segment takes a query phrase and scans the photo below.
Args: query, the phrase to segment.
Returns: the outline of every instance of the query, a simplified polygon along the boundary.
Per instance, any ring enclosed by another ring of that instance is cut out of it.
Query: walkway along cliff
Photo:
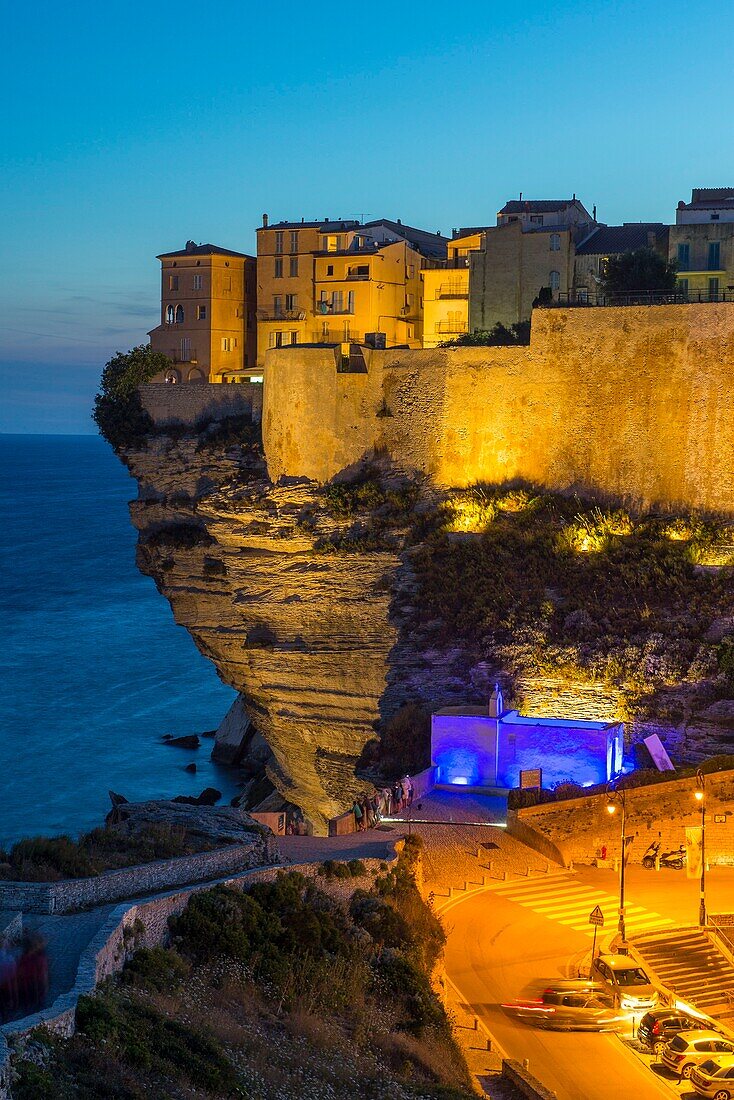
[[[706,513],[734,521],[734,305],[702,305],[535,311],[530,347],[363,351],[344,368],[337,348],[292,348],[269,353],[265,371],[262,449],[255,424],[222,419],[214,397],[201,420],[202,397],[195,398],[187,426],[185,388],[177,396],[175,426],[160,422],[144,443],[120,454],[140,487],[130,513],[140,535],[138,559],[222,678],[241,693],[248,713],[268,747],[257,758],[279,795],[301,807],[318,832],[366,785],[355,770],[365,745],[384,722],[409,700],[430,708],[486,698],[497,667],[476,648],[416,626],[417,585],[414,565],[431,513],[451,499],[453,491],[479,483],[531,482],[542,489],[588,495],[633,509]],[[729,748],[734,711],[720,691],[671,724],[674,746],[684,758]],[[611,721],[629,717],[615,689],[589,682],[568,696],[577,716]],[[516,685],[525,713],[547,713],[548,675]],[[380,483],[378,496],[341,499],[338,487],[365,470]],[[550,692],[563,717],[563,676]],[[155,413],[161,403],[150,385],[142,397]],[[717,645],[734,624],[718,626]],[[272,787],[257,785],[260,798]]]

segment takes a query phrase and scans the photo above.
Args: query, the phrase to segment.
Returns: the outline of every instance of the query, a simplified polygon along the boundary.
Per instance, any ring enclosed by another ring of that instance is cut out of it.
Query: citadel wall
[[[671,306],[535,310],[530,347],[365,351],[366,372],[339,373],[333,351],[322,348],[282,349],[267,353],[263,419],[264,442],[270,477],[297,476],[323,481],[379,451],[388,453],[398,467],[427,473],[438,486],[453,487],[523,478],[557,490],[579,489],[613,495],[640,506],[687,507],[734,514],[734,303]]]

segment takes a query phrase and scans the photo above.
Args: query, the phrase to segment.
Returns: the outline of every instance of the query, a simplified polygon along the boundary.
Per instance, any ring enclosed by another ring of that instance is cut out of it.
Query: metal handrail
[[[297,321],[305,320],[306,315],[305,310],[295,309],[291,310],[270,308],[272,309],[261,308],[257,310],[257,316],[259,320],[266,321],[286,320]]]
[[[576,307],[615,307],[624,306],[713,303],[734,302],[734,286],[723,291],[713,292],[706,290],[647,291],[620,295],[595,295],[581,294],[577,291],[557,293],[553,300],[539,302],[538,307],[543,308]]]
[[[437,297],[442,298],[468,298],[469,294],[468,286],[463,283],[452,283],[448,283],[440,284],[437,290]]]
[[[456,333],[458,334],[463,333],[468,331],[468,323],[459,321],[438,321],[435,326],[435,332],[439,333],[452,334]]]

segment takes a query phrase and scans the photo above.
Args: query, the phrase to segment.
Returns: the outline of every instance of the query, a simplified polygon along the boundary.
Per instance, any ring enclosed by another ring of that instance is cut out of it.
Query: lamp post
[[[701,863],[699,909],[699,926],[704,927],[706,923],[705,882],[705,782],[703,772],[698,768],[696,775],[697,787],[694,793],[694,798],[700,804],[701,812],[701,849],[700,853]]]
[[[626,796],[624,791],[615,791],[611,785],[608,789],[608,797],[607,810],[610,815],[616,814],[619,805],[621,809],[621,849],[619,911],[618,929],[622,942],[626,942],[625,903],[625,866],[626,860],[625,856],[626,810]]]

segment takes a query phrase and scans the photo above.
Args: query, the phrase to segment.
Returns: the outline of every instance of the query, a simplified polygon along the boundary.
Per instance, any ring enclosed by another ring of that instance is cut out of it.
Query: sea
[[[75,835],[101,824],[110,807],[109,789],[135,800],[197,794],[208,785],[218,788],[225,803],[237,792],[237,772],[211,763],[211,740],[203,739],[199,750],[184,750],[162,744],[164,734],[200,733],[217,727],[235,696],[219,679],[213,665],[200,655],[187,632],[175,624],[168,602],[135,567],[136,534],[129,519],[127,502],[136,495],[136,484],[103,440],[93,436],[0,435],[0,848],[28,835]],[[193,761],[198,767],[194,776],[183,769]]]

